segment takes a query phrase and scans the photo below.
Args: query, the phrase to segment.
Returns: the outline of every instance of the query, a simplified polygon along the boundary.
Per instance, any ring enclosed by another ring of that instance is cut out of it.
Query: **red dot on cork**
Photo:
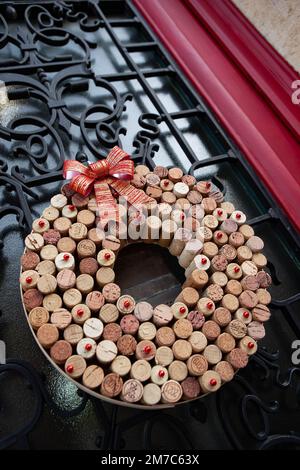
[[[202,258],[201,260],[201,264],[205,265],[207,263],[207,259],[206,258]]]
[[[216,239],[221,239],[223,236],[222,232],[217,232],[216,236],[218,238]]]
[[[243,317],[245,318],[249,318],[249,312],[245,311],[243,313]]]
[[[165,372],[162,370],[161,369],[158,373],[159,377],[162,378],[165,376]]]
[[[75,210],[75,206],[74,205],[70,205],[68,206],[70,211],[74,211]]]
[[[39,220],[38,224],[39,226],[39,227],[43,228],[45,226],[45,222],[43,220]]]
[[[77,313],[78,316],[82,316],[84,314],[84,310],[82,309],[78,309],[76,313]]]
[[[169,183],[166,179],[163,184],[164,184],[165,187],[167,187]]]
[[[185,219],[185,215],[183,213],[180,215],[180,219],[183,220]]]
[[[222,216],[223,215],[223,211],[222,210],[218,210],[217,213],[218,216]]]
[[[213,303],[212,302],[208,302],[206,306],[207,306],[208,309],[212,309],[213,307]]]
[[[124,306],[125,308],[129,308],[131,306],[131,302],[129,300],[125,300],[124,302]]]
[[[64,261],[68,261],[70,257],[70,255],[68,254],[64,254],[63,257]]]
[[[255,345],[253,342],[248,342],[247,346],[249,349],[253,349]]]
[[[92,345],[89,343],[88,342],[85,346],[85,350],[88,351],[90,351],[92,349]]]
[[[216,386],[217,384],[217,380],[213,378],[210,380],[210,385],[212,386]]]
[[[241,218],[241,214],[239,213],[236,214],[236,219],[240,219]]]
[[[68,373],[72,373],[74,370],[74,368],[72,364],[68,365],[66,369]]]
[[[183,307],[180,307],[179,311],[182,315],[183,314],[186,312],[186,308],[182,306]]]
[[[32,283],[32,279],[33,280],[31,276],[27,276],[29,277],[26,277],[26,283],[28,283],[28,284]]]
[[[149,354],[151,351],[151,346],[147,345],[149,346],[145,346],[143,350],[145,352],[143,353]]]
[[[209,189],[211,187],[211,183],[210,182],[206,182],[206,188]]]
[[[240,268],[237,266],[234,267],[234,272],[237,273],[240,271]]]
[[[105,259],[108,260],[111,258],[111,254],[109,253],[105,253],[104,256]]]

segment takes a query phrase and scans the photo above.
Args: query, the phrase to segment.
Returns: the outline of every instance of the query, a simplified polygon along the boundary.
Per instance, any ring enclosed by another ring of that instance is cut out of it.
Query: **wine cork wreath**
[[[264,324],[270,317],[269,304],[272,298],[267,290],[271,283],[271,277],[264,269],[268,261],[262,253],[264,243],[247,223],[245,214],[223,199],[223,194],[208,181],[197,182],[193,176],[183,174],[182,169],[157,166],[152,172],[146,165],[136,165],[131,185],[141,190],[151,198],[151,203],[145,204],[142,211],[130,206],[128,211],[119,204],[119,219],[112,232],[107,233],[99,227],[96,198],[92,192],[87,198],[74,192],[68,183],[62,187],[61,193],[52,197],[51,204],[33,224],[31,233],[25,238],[25,250],[22,257],[20,282],[23,302],[31,328],[47,357],[70,378],[76,380],[85,390],[106,400],[131,406],[171,406],[218,390],[221,385],[231,380],[237,370],[246,366],[250,356],[257,351],[257,341],[265,336]],[[122,292],[115,278],[114,266],[119,252],[128,244],[139,241],[159,244],[176,257],[186,276],[181,292],[171,305],[151,305],[146,301],[136,302],[134,298]]]

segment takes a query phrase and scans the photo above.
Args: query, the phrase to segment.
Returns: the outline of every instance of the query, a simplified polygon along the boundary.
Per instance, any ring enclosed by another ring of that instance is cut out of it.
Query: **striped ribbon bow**
[[[153,201],[145,192],[132,186],[129,181],[133,179],[134,173],[134,163],[126,152],[116,146],[109,152],[106,159],[100,160],[87,166],[75,160],[65,160],[63,168],[63,178],[71,180],[69,184],[72,189],[83,196],[88,196],[94,188],[98,209],[98,213],[101,222],[104,226],[110,219],[115,220],[119,220],[119,216],[117,202],[111,191],[111,187],[120,196],[124,197],[128,203],[135,206]]]

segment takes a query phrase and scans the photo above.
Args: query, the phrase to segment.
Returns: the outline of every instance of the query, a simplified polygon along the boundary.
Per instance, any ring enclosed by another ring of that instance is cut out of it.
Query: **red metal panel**
[[[246,62],[241,67],[235,60],[236,51],[232,50],[230,54],[220,44],[226,37],[226,27],[222,29],[223,39],[219,38],[220,31],[210,22],[210,27],[207,26],[209,17],[217,22],[220,16],[215,9],[208,9],[211,4],[218,3],[220,8],[224,2],[201,0],[188,7],[186,3],[180,0],[133,0],[148,22],[189,78],[197,90],[201,94],[250,162],[257,173],[296,226],[300,231],[300,146],[296,130],[299,134],[299,123],[296,116],[287,126],[286,114],[283,106],[286,102],[281,94],[282,107],[277,113],[269,101],[275,99],[278,90],[265,87],[262,79],[253,86],[253,78],[249,78],[250,74],[245,74]],[[234,42],[231,24],[227,25],[229,39]],[[195,14],[195,8],[200,4],[201,8]],[[252,34],[260,36],[253,27]],[[258,75],[264,77],[263,68]],[[297,115],[292,113],[293,108],[287,107],[290,113]],[[273,97],[267,94],[271,92],[275,93]],[[238,61],[242,60],[242,51]],[[206,14],[200,13],[203,8]],[[225,15],[225,9],[221,14]]]

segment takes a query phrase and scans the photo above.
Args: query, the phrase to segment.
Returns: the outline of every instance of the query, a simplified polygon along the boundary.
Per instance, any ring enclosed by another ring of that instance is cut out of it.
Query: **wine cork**
[[[73,254],[75,252],[76,248],[76,244],[74,240],[73,240],[69,237],[64,237],[60,239],[57,244],[57,248],[59,253],[63,253],[61,252]]]
[[[123,377],[130,373],[131,367],[131,363],[128,357],[119,355],[112,362],[110,367],[112,372],[117,374],[121,377]]]
[[[171,308],[168,306],[163,304],[159,304],[161,305],[156,306],[153,312],[153,321],[155,325],[159,326],[163,326],[168,324],[173,318],[173,314]]]
[[[51,314],[51,323],[55,325],[59,330],[63,330],[68,327],[71,323],[72,319],[72,316],[70,312],[63,308],[60,308],[56,310]]]
[[[138,339],[141,340],[150,340],[150,341],[154,339],[156,335],[156,328],[154,324],[150,322],[144,322],[139,326],[138,333]]]
[[[266,305],[270,304],[271,300],[271,296],[269,292],[265,289],[260,288],[258,289],[257,289],[256,293],[258,300],[259,303],[265,305]]]
[[[252,259],[252,251],[246,246],[244,245],[237,248],[237,257],[239,262],[241,263],[248,260],[248,261]]]
[[[227,285],[228,281],[228,279],[225,273],[221,272],[214,272],[210,278],[209,280],[211,284],[215,284],[223,288]],[[226,292],[226,287],[225,290]]]
[[[256,276],[250,275],[248,275],[243,278],[241,282],[241,285],[244,290],[248,290],[255,291],[259,288],[259,284],[256,278]]]
[[[161,396],[161,390],[159,386],[153,383],[149,383],[144,386],[143,392],[142,403],[146,405],[152,406],[157,404],[160,402]]]
[[[111,373],[107,375],[103,379],[100,390],[101,394],[110,398],[113,398],[117,396],[121,393],[123,385],[123,381],[121,377],[117,374],[115,373]]]
[[[162,327],[157,330],[156,335],[156,342],[158,346],[172,346],[175,341],[176,340],[174,331],[169,327]]]
[[[183,210],[181,209],[173,209],[171,213],[171,220],[173,220],[178,226],[179,227],[183,226],[184,222],[185,222],[186,216]]]
[[[119,299],[121,293],[121,289],[120,288],[117,284],[113,283],[109,283],[104,286],[102,290],[103,295],[106,301],[106,302],[115,304],[114,303]]]
[[[133,379],[128,379],[123,385],[121,395],[121,400],[122,400],[129,403],[135,403],[141,400],[141,399],[143,395],[143,387],[141,383],[137,380]]]
[[[61,237],[60,232],[54,229],[50,229],[42,234],[44,239],[45,245],[57,245],[57,244]]]
[[[73,239],[74,241],[78,242],[86,238],[87,236],[87,232],[88,230],[86,226],[81,223],[77,223],[79,222],[72,224],[69,230],[69,237]]]
[[[58,194],[54,196],[53,196],[50,201],[51,205],[55,208],[60,210],[66,205],[68,201],[66,196],[62,194]]]
[[[241,278],[243,275],[243,273],[241,267],[236,263],[229,263],[226,269],[226,275],[227,275],[229,279],[233,279],[237,280]]]
[[[226,257],[222,255],[217,255],[213,257],[211,261],[211,268],[213,272],[219,271],[220,272],[225,272],[228,264]]]
[[[91,228],[88,232],[87,236],[89,240],[93,241],[94,244],[98,247],[102,246],[102,243],[105,237],[104,231],[102,229],[98,228]]]
[[[80,211],[79,211],[77,215],[77,223],[80,223],[84,225],[88,228],[91,228],[93,225],[95,221],[95,214],[91,211],[87,209],[85,209]]]
[[[201,254],[202,255],[196,255],[192,262],[191,263],[185,271],[185,275],[187,278],[195,271],[193,270],[203,271],[207,271],[210,267],[210,261],[205,255]]]
[[[225,330],[227,333],[231,334],[234,338],[239,339],[240,339],[246,335],[247,331],[247,327],[244,322],[234,319],[228,325]]]
[[[84,258],[86,259],[82,259],[79,264],[79,270],[81,274],[88,274],[92,276],[94,276],[98,270],[98,265],[97,261],[93,258]]]
[[[212,188],[212,184],[211,181],[200,181],[195,185],[195,189],[200,192],[200,193],[204,195],[208,195],[210,192]]]
[[[217,323],[212,320],[209,320],[205,322],[202,328],[202,332],[206,337],[208,340],[209,341],[213,341],[217,339],[221,332],[220,327]]]
[[[195,236],[196,238],[203,242],[207,242],[211,240],[213,237],[213,233],[211,229],[205,226],[202,226],[198,229],[197,230]]]
[[[143,227],[142,228],[142,238],[145,242],[149,242],[158,241],[160,237],[160,231],[162,222],[161,221],[157,216],[152,215],[147,218]]]
[[[247,332],[250,337],[257,341],[263,339],[265,335],[265,329],[263,324],[261,323],[256,321],[252,321],[247,327]]]
[[[60,217],[54,221],[53,226],[56,231],[59,232],[60,235],[64,237],[68,235],[70,227],[71,227],[71,220],[65,217]]]
[[[234,205],[232,203],[225,201],[227,202],[222,202],[219,206],[227,212],[227,214],[231,215],[235,209]]]
[[[210,197],[206,197],[205,199],[204,197],[201,204],[204,209],[206,214],[212,214],[215,209],[217,208],[217,204],[215,199]]]
[[[196,205],[200,204],[202,200],[202,196],[199,192],[195,190],[190,190],[186,197],[191,204]]]
[[[175,380],[179,382],[183,381],[187,376],[188,374],[188,370],[187,366],[184,362],[176,360],[170,364],[168,368],[168,374],[170,378],[170,379]],[[168,378],[166,374],[163,378],[163,380],[166,376],[166,378],[165,382]],[[155,366],[158,368],[158,372],[160,367],[161,366]]]
[[[225,290],[226,294],[230,294],[235,296],[239,296],[242,293],[243,289],[241,282],[240,282],[236,280],[232,279],[230,280],[229,280],[225,288]]]
[[[136,350],[137,343],[135,339],[132,335],[124,335],[118,339],[117,343],[117,347],[121,355],[129,356],[134,354]]]
[[[92,290],[94,286],[94,281],[93,277],[87,274],[82,274],[78,276],[76,280],[76,288],[83,294],[87,294],[92,291]]]
[[[45,295],[55,292],[57,285],[57,281],[55,277],[49,274],[40,277],[37,282],[37,287],[40,292]]]
[[[239,306],[239,302],[238,298],[231,294],[225,294],[221,302],[222,307],[226,308],[227,309],[231,312],[233,312],[237,310]]]
[[[28,251],[22,255],[21,260],[21,264],[22,268],[24,271],[29,270],[34,270],[38,265],[40,261],[39,255],[37,253],[29,251]]]
[[[156,186],[148,186],[145,191],[148,196],[158,201],[159,201],[162,195],[162,190],[160,187]]]
[[[104,373],[102,368],[96,365],[89,365],[83,373],[82,382],[84,386],[93,390],[99,388],[104,378]]]
[[[229,324],[232,318],[231,319],[231,314],[229,310],[228,309],[223,307],[220,307],[216,309],[213,314],[212,319],[213,320],[222,328]]]
[[[160,400],[164,403],[175,403],[179,401],[181,399],[182,395],[182,389],[180,385],[177,381],[173,380],[168,380],[168,381],[164,383],[161,389],[162,395]]]
[[[89,201],[89,197],[84,196],[80,195],[82,194],[76,193],[72,196],[71,201],[72,199],[72,204],[78,208],[78,209],[82,209],[86,207],[87,207]]]
[[[71,324],[65,329],[63,335],[65,340],[69,342],[72,345],[76,345],[83,337],[83,330],[81,326],[76,324]]]
[[[185,287],[177,297],[174,302],[180,302],[184,303],[188,307],[194,307],[198,301],[199,299],[199,294],[197,290],[191,287]]]
[[[263,271],[259,271],[256,276],[257,281],[258,281],[260,289],[261,288],[266,288],[270,287],[272,283],[272,279],[270,275],[267,272]]]
[[[207,215],[203,218],[202,223],[204,226],[205,227],[211,230],[211,231],[215,230],[218,226],[218,220],[212,215]]]
[[[135,168],[135,173],[140,176],[145,176],[150,172],[149,168],[145,165],[139,164],[141,165],[136,165]]]
[[[158,215],[162,221],[168,220],[170,219],[170,215],[172,211],[172,207],[169,204],[165,203],[161,203],[157,205],[158,209]]]
[[[172,350],[175,358],[179,360],[184,361],[188,359],[191,356],[192,352],[192,347],[191,345],[188,341],[181,339],[177,340],[176,340],[172,347]]]
[[[221,361],[222,357],[222,353],[220,349],[215,345],[210,344],[204,349],[203,354],[207,361],[209,365],[214,365]]]
[[[254,235],[255,236],[251,236],[246,242],[246,246],[254,253],[257,253],[263,250],[264,246],[264,244],[263,240],[259,237]]]
[[[271,313],[269,309],[266,305],[261,304],[257,304],[255,308],[253,308],[252,313],[252,317],[254,321],[265,322],[269,320],[270,319]]]
[[[201,352],[206,348],[207,344],[207,339],[205,335],[202,332],[198,331],[194,331],[191,335],[188,340],[191,345],[193,354],[194,353],[198,353]]]
[[[249,290],[245,290],[239,297],[239,302],[241,306],[241,307],[245,307],[247,309],[252,309],[257,305],[258,301],[257,297],[255,293]]]
[[[104,327],[103,332],[102,336],[104,338],[103,339],[112,341],[116,343],[118,340],[122,335],[122,331],[120,325],[119,325],[116,323],[109,323]]]
[[[136,355],[137,359],[144,359],[147,361],[151,361],[155,356],[156,352],[156,348],[155,344],[151,341],[147,340],[142,340],[137,344],[136,349]]]
[[[203,313],[196,310],[192,310],[194,311],[189,312],[187,318],[191,323],[192,325],[193,330],[200,330],[203,325],[205,321],[205,317],[204,317]]]
[[[96,246],[93,241],[92,241],[88,239],[84,239],[79,242],[77,246],[77,251],[79,259],[93,257],[96,253]]]
[[[115,255],[113,251],[112,250],[104,249],[100,251],[99,252],[97,256],[97,260],[100,266],[109,267],[113,268],[115,261]]]
[[[174,167],[170,169],[169,168],[169,172],[168,176],[170,180],[174,183],[180,182],[183,176],[183,172],[180,168]]]
[[[168,247],[170,244],[177,230],[177,225],[174,221],[170,220],[165,220],[162,222],[160,238],[159,240],[159,244],[164,247]]]
[[[47,274],[49,274],[53,275],[56,273],[56,269],[55,265],[52,261],[48,260],[46,260],[38,263],[37,267],[36,265],[36,270],[40,276]]]
[[[219,222],[220,223],[225,222],[223,221],[227,220],[227,212],[225,210],[218,207],[213,211],[214,218],[215,216]],[[236,229],[234,231],[238,228],[236,226]]]
[[[43,301],[43,295],[36,289],[29,289],[23,293],[23,301],[26,308],[26,310],[30,311],[36,307],[40,307],[42,305]]]
[[[187,242],[191,240],[192,236],[192,232],[188,230],[183,228],[178,228],[174,235],[174,237],[169,247],[169,251],[171,255],[175,256],[179,256],[183,250]]]
[[[225,383],[229,382],[233,379],[234,375],[234,370],[231,365],[226,361],[221,361],[213,367],[213,370],[220,375],[221,381]]]
[[[48,222],[53,223],[60,215],[59,210],[51,206],[50,206],[45,209],[44,210],[42,214],[42,218],[46,219]]]
[[[224,256],[226,258],[227,262],[231,262],[234,261],[237,255],[237,250],[232,246],[228,244],[225,244],[220,248],[219,253],[220,254]]]
[[[53,345],[50,350],[50,355],[53,360],[55,363],[60,365],[65,363],[68,358],[72,355],[72,346],[67,341],[63,340],[60,340],[53,344]]]
[[[58,254],[58,250],[57,250],[56,246],[52,245],[46,245],[42,247],[40,251],[40,256],[42,260],[47,260],[54,261],[56,258]]]
[[[188,210],[187,212],[189,217],[195,219],[199,222],[200,220],[201,222],[205,215],[205,213],[203,207],[199,204],[195,204],[197,205],[192,205]],[[197,230],[200,230],[201,228],[199,225]],[[197,238],[201,241],[204,241],[200,239],[202,238]],[[185,212],[187,209],[188,208],[185,208]],[[202,227],[203,230],[205,228],[203,227]]]
[[[247,325],[252,321],[252,316],[251,312],[247,309],[243,308],[239,308],[236,312],[235,311],[234,318],[242,322]]]
[[[98,361],[103,364],[107,364],[113,361],[117,355],[118,351],[116,344],[114,342],[107,340],[103,340],[97,345],[96,354]]]
[[[151,365],[145,360],[138,360],[133,363],[131,367],[130,374],[131,378],[138,380],[141,382],[145,382],[146,381],[150,378],[151,374]]]
[[[211,299],[214,303],[221,301],[222,297],[223,297],[224,293],[223,289],[218,285],[216,284],[210,284],[206,289],[204,293],[205,296]]]
[[[67,218],[72,222],[74,222],[76,220],[78,211],[77,211],[76,207],[72,204],[71,205],[67,205],[63,207],[62,212],[62,216]]]
[[[63,291],[67,290],[74,287],[76,283],[76,276],[74,272],[68,269],[62,269],[58,274],[56,278],[58,287]]]
[[[103,249],[107,249],[113,251],[115,254],[116,255],[120,249],[121,244],[120,240],[116,237],[112,235],[108,235],[110,236],[106,236],[102,243],[102,245]]]
[[[168,169],[166,167],[160,166],[159,165],[154,168],[153,173],[159,177],[160,179],[167,178],[168,176]]]
[[[95,197],[91,197],[88,202],[88,210],[96,214],[97,214],[98,210],[98,207],[97,202]]]
[[[93,291],[89,293],[86,298],[86,304],[90,309],[93,312],[98,312],[104,304],[105,300],[103,295],[101,292],[97,291]]]
[[[246,352],[240,348],[235,348],[226,356],[226,360],[231,364],[234,369],[238,369],[246,367],[248,363],[248,356]]]
[[[211,242],[205,242],[203,245],[203,247],[202,254],[211,259],[218,254],[218,247],[215,243]]]
[[[222,352],[223,353],[228,353],[233,349],[235,348],[235,338],[230,334],[225,332],[221,334],[220,334],[216,340],[216,344],[218,347]]]
[[[191,273],[186,280],[182,287],[184,288],[186,287],[190,287],[194,288],[198,290],[202,289],[207,283],[208,281],[208,276],[205,270],[200,270],[194,269]]]
[[[62,299],[58,294],[52,293],[53,294],[46,295],[43,300],[43,307],[47,309],[50,312],[52,312],[62,307]]]
[[[40,277],[38,273],[34,270],[27,270],[22,273],[20,277],[20,283],[24,291],[29,289],[32,288],[36,288]]]
[[[169,365],[173,362],[174,356],[172,351],[173,350],[166,346],[162,346],[157,349],[155,357],[155,363],[157,364],[165,367]]]
[[[147,302],[143,302],[145,301],[137,303],[134,309],[134,314],[136,317],[140,322],[144,322],[149,320],[152,318],[153,314],[153,307]]]
[[[251,261],[255,264],[258,269],[261,269],[267,266],[267,258],[261,253],[254,253],[252,256]]]
[[[230,218],[235,221],[238,225],[242,225],[245,224],[246,220],[246,216],[242,211],[238,211],[236,210],[231,213]]]
[[[160,178],[157,174],[150,172],[145,176],[146,182],[146,184],[150,186],[156,186],[160,185]]]
[[[117,307],[120,313],[124,315],[128,314],[133,312],[135,308],[135,301],[133,297],[128,295],[123,295],[118,299],[117,303]]]
[[[192,334],[193,330],[193,326],[191,322],[187,319],[182,318],[176,321],[173,326],[173,329],[177,338],[186,339]]]
[[[71,312],[72,316],[74,322],[78,324],[83,325],[87,319],[88,320],[91,316],[91,312],[88,306],[84,304],[78,304],[73,307]]]
[[[103,330],[103,324],[101,320],[93,317],[86,320],[83,325],[83,331],[86,337],[91,338],[95,340],[97,340],[101,337]]]
[[[247,240],[253,236],[254,236],[254,231],[252,227],[246,224],[242,224],[244,225],[240,225],[238,230],[242,233],[245,239],[246,240]]]
[[[183,182],[181,181],[174,184],[173,192],[177,198],[184,198],[188,195],[189,191],[189,186]]]
[[[97,344],[96,343],[93,339],[89,338],[82,338],[78,343],[76,347],[76,351],[78,355],[84,357],[85,360],[89,360],[93,358],[95,356]]]
[[[244,245],[245,239],[244,241],[244,236],[239,232],[234,232],[230,234],[229,239],[229,244],[231,245],[235,248],[237,248],[243,245]]]
[[[97,271],[96,276],[96,278],[97,282],[100,287],[104,287],[107,284],[113,283],[115,279],[115,274],[112,268],[108,267],[102,267]]]
[[[74,288],[73,288],[65,291],[63,295],[63,301],[66,306],[66,307],[71,308],[81,303],[82,299],[82,295],[80,291]]]
[[[254,276],[257,274],[258,270],[257,266],[251,261],[244,261],[241,266],[242,272],[244,276],[250,276],[248,275]]]
[[[186,400],[193,399],[197,397],[200,393],[200,385],[198,380],[194,377],[187,377],[181,384],[181,385],[183,392],[183,398]]]
[[[101,308],[99,314],[99,318],[105,323],[111,323],[116,322],[119,316],[119,312],[115,304],[105,303]]]
[[[69,357],[66,362],[64,367],[67,374],[74,379],[79,379],[83,374],[86,368],[86,363],[85,359],[81,356],[77,355],[72,355],[74,356]]]
[[[171,306],[172,314],[173,312],[173,317],[176,319],[186,318],[188,314],[188,309],[186,305],[184,303],[180,302],[176,302]]]
[[[167,191],[164,187],[162,188],[163,192],[161,196],[161,202],[171,205],[173,205],[176,201],[176,195],[169,191]],[[169,182],[168,185],[169,188],[173,188],[173,183]],[[164,180],[161,182],[161,186],[164,185],[167,180]]]
[[[196,178],[192,175],[183,175],[182,180],[181,178],[182,182],[183,182],[189,186],[189,188],[195,187],[194,186],[196,183]]]
[[[258,348],[257,343],[254,339],[249,336],[246,336],[240,340],[239,343],[239,348],[246,352],[248,356],[252,355],[256,353]]]
[[[130,334],[134,335],[137,333],[139,326],[139,322],[137,318],[132,314],[127,314],[121,319],[120,324],[122,330],[124,334]]]
[[[202,313],[205,317],[208,317],[212,315],[215,309],[215,305],[213,301],[210,298],[206,297],[201,297],[197,304],[197,310]]]
[[[32,309],[29,313],[29,321],[32,327],[36,330],[41,326],[44,324],[48,323],[49,319],[49,313],[45,308],[41,307],[37,307]]]
[[[221,386],[221,377],[216,371],[210,370],[203,374],[203,376],[199,377],[199,381],[201,389],[202,389],[203,393],[207,393],[216,392]]]
[[[35,219],[32,224],[32,231],[35,233],[42,234],[48,230],[49,230],[50,226],[50,222],[43,218],[38,218],[40,219]]]
[[[146,183],[146,178],[143,176],[136,174],[134,174],[134,176],[132,180],[131,179],[131,184],[138,189],[143,189],[145,187]]]
[[[195,376],[200,376],[202,375],[207,371],[208,367],[208,363],[206,358],[202,355],[198,354],[194,354],[188,359],[187,364],[187,368],[190,375]]]
[[[49,349],[59,338],[59,331],[54,325],[47,323],[40,326],[37,331],[37,337],[39,342],[45,349]]]
[[[228,235],[224,232],[220,230],[218,230],[214,232],[213,237],[214,243],[220,247],[228,243]]]
[[[196,254],[200,252],[203,246],[202,242],[196,239],[193,239],[186,243],[186,244],[178,259],[179,265],[183,267],[183,268],[187,268],[193,260]]]
[[[160,365],[157,365],[152,368],[151,373],[151,381],[155,384],[161,386],[169,379],[169,374],[168,370],[164,367]],[[178,374],[177,372],[177,376],[179,376],[179,371],[177,367]],[[185,367],[186,367],[184,363],[182,363]],[[181,375],[182,373],[182,367],[181,369]],[[171,365],[172,366],[173,362]]]
[[[60,271],[64,269],[67,269],[74,270],[75,266],[75,260],[72,254],[70,253],[60,252],[55,258],[55,265],[57,270]]]

